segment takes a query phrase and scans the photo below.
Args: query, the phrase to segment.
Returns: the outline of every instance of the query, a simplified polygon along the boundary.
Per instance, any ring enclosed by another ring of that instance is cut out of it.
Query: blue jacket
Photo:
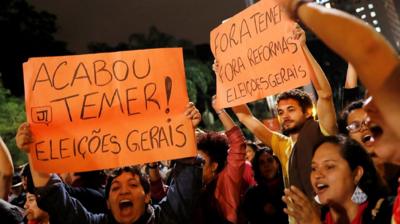
[[[158,223],[172,224],[183,223],[191,223],[193,207],[196,203],[202,184],[202,169],[200,165],[189,165],[177,162],[174,169],[174,176],[170,186],[166,197],[157,205],[147,205],[145,212],[135,223],[155,224]],[[50,223],[65,224],[82,224],[86,223],[95,224],[108,224],[117,223],[110,212],[99,214],[90,213],[79,201],[69,195],[59,177],[55,175],[52,175],[47,185],[36,190],[38,206],[49,214],[50,218]]]

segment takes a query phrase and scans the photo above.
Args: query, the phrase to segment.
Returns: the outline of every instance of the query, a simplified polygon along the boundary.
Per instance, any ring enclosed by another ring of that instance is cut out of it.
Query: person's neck
[[[334,223],[349,224],[354,220],[357,215],[358,211],[358,205],[350,200],[340,205],[335,206],[331,206],[329,210],[331,214],[332,219]]]
[[[294,133],[290,134],[290,138],[291,138],[293,142],[296,142],[298,138],[299,134],[299,132]]]

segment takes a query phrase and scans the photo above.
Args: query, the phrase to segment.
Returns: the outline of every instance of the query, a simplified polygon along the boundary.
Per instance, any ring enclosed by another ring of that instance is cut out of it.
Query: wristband
[[[218,115],[222,115],[221,114],[226,112],[225,109],[220,109],[222,110],[216,111],[217,116]]]

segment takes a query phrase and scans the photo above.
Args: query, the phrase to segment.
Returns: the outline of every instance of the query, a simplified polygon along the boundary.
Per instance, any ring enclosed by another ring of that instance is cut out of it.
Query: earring
[[[357,186],[351,198],[352,201],[357,204],[361,204],[365,202],[368,198],[368,196]]]

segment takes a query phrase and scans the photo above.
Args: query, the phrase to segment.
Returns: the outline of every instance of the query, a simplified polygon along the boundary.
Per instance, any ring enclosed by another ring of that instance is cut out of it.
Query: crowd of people
[[[194,157],[112,169],[77,173],[52,174],[38,172],[28,163],[15,174],[10,153],[0,137],[0,218],[8,223],[52,224],[75,223],[205,223],[209,224],[236,223],[293,223],[304,224],[325,223],[329,224],[400,223],[400,199],[397,195],[397,180],[399,176],[400,152],[396,148],[400,141],[400,106],[396,101],[400,96],[400,59],[396,52],[384,38],[365,23],[341,11],[329,8],[304,0],[280,0],[289,15],[306,26],[331,48],[349,62],[342,110],[337,112],[334,106],[331,87],[323,71],[307,48],[304,32],[298,26],[294,32],[313,70],[311,80],[318,97],[315,103],[316,115],[312,111],[314,103],[305,91],[298,89],[290,90],[276,95],[276,109],[281,127],[280,132],[272,130],[254,116],[246,105],[234,106],[231,113],[217,106],[215,97],[210,99],[212,107],[223,125],[224,131],[212,131],[196,129],[202,117],[192,102],[188,104],[185,113],[186,117],[191,120],[197,140],[198,156]],[[27,153],[34,138],[27,123],[22,123],[16,133],[16,142],[19,149]],[[245,139],[240,128],[231,118],[232,114],[257,138],[257,142]],[[357,89],[358,77],[368,92],[362,97]],[[215,72],[219,72],[217,60],[212,67]]]

